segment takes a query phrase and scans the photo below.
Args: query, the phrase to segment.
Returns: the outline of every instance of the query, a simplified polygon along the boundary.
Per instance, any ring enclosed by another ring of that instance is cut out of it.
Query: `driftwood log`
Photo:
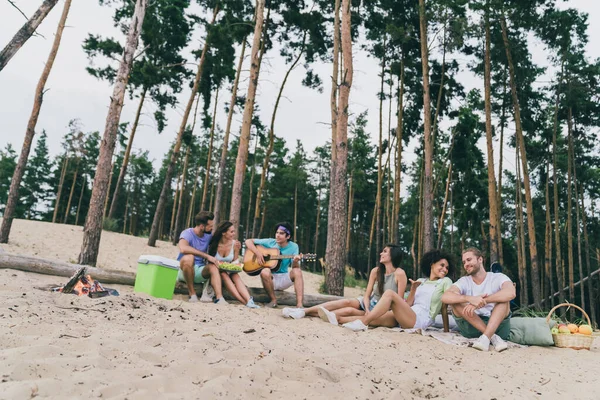
[[[71,277],[82,265],[27,256],[0,253],[0,268],[5,269],[12,269],[41,274],[65,277]],[[85,266],[89,275],[94,279],[104,284],[117,284],[133,286],[135,283],[135,273],[111,270]],[[304,306],[309,307],[329,301],[341,299],[342,297],[326,295],[316,295],[304,294]],[[296,297],[294,292],[276,291],[276,295],[279,305],[285,305],[296,306]],[[268,303],[270,300],[263,288],[259,288],[249,287],[250,295],[254,297],[255,302],[264,303]],[[183,282],[178,282],[175,288],[175,293],[182,294],[188,294],[187,286]],[[236,299],[224,290],[224,295],[227,300],[234,300]],[[202,293],[202,285],[195,285],[195,288],[198,293]]]

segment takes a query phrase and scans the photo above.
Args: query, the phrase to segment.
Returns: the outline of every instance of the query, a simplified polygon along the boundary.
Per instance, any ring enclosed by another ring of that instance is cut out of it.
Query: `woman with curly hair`
[[[406,329],[425,329],[433,324],[436,316],[441,310],[442,305],[441,298],[444,292],[451,286],[452,280],[446,276],[454,274],[454,266],[453,257],[448,253],[442,250],[433,250],[424,254],[420,262],[422,275],[428,278],[422,278],[415,281],[411,280],[411,288],[406,302],[403,296],[391,291],[386,291],[372,311],[364,316],[357,319],[356,317],[340,318],[339,322],[345,327],[356,331],[367,330],[369,325],[374,326],[394,327],[399,326]]]

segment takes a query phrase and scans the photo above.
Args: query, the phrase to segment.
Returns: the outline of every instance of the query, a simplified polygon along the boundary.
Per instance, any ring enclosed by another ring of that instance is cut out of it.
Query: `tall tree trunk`
[[[266,218],[267,208],[267,197],[265,194],[264,200],[264,204],[261,222],[260,228],[257,236],[260,237],[262,237],[263,232]]]
[[[419,232],[418,226],[420,223],[420,217],[416,214],[415,219],[413,231],[413,238],[411,246],[411,254],[413,262],[413,267],[412,274],[406,274],[409,276],[413,276],[414,273],[417,269],[417,254],[415,248],[417,246],[417,242],[418,230]]]
[[[547,284],[551,296],[554,292],[553,274],[552,265],[552,228],[550,206],[549,180],[550,178],[550,164],[548,159],[546,170],[547,173],[546,178],[545,194],[546,206],[546,224],[545,247],[545,264]],[[554,307],[554,297],[551,297],[551,303]],[[546,298],[546,293],[543,293],[543,297]]]
[[[338,98],[340,86],[340,71],[342,64],[340,61],[343,49],[340,48],[341,39],[340,36],[340,16],[341,0],[335,0],[334,13],[333,50],[333,58],[332,85],[330,96],[331,126],[332,130],[331,149],[331,156],[330,177],[334,177],[335,173],[337,153],[336,145],[338,113]],[[328,264],[327,255],[332,253],[333,249],[331,247],[334,241],[333,234],[333,206],[331,188],[331,182],[330,185],[327,219],[326,258]]]
[[[331,179],[330,202],[333,202],[331,209],[334,213],[328,217],[333,219],[332,228],[331,243],[327,246],[329,250],[326,257],[328,267],[326,272],[325,281],[328,293],[343,296],[344,290],[344,278],[346,255],[345,245],[347,209],[346,205],[347,197],[347,168],[348,146],[347,132],[348,128],[348,110],[349,98],[353,77],[353,67],[350,0],[342,0],[341,43],[344,56],[344,74],[342,74],[339,92],[337,119],[337,128],[335,145],[336,149],[335,174]]]
[[[59,0],[45,0],[34,14],[21,28],[4,48],[0,53],[0,72],[5,67],[10,60],[33,34],[37,28],[57,3]]]
[[[115,163],[112,159],[114,157],[111,157],[111,159],[110,171],[107,186],[107,193],[105,197],[103,208],[103,213],[102,211],[103,218],[107,218],[108,205],[108,201],[110,197],[110,189],[111,189],[114,172],[114,167]],[[93,180],[92,182],[92,190],[93,188]]]
[[[584,189],[582,186],[581,191],[581,198],[580,196],[581,203],[582,221],[584,237],[585,248],[586,258],[587,274],[589,278],[587,283],[588,287],[588,292],[590,300],[590,313],[592,320],[592,324],[595,324],[596,316],[596,298],[595,289],[591,277],[592,269],[590,259],[590,249],[589,238],[587,229],[586,212],[584,198]]]
[[[19,190],[26,167],[35,131],[43,100],[45,86],[57,54],[72,0],[66,0],[63,10],[56,32],[52,47],[36,88],[34,96],[34,102],[32,111],[27,126],[24,140],[19,159],[12,177],[7,202],[4,210],[2,224],[0,228],[0,243],[8,243],[8,241],[16,207],[19,200]]]
[[[569,285],[569,300],[572,304],[575,300],[574,281],[575,283],[574,274],[573,238],[572,234],[573,232],[572,221],[572,185],[573,181],[572,177],[573,159],[572,127],[572,118],[571,109],[569,106],[567,123],[568,127],[568,157],[567,180],[567,229],[568,263]],[[574,312],[571,312],[571,316],[574,316]]]
[[[177,212],[178,199],[180,194],[181,175],[178,174],[177,184],[176,185],[174,194],[173,205],[171,216],[170,224],[169,226],[170,240],[173,242],[175,239],[175,229],[176,231],[175,223],[175,219]]]
[[[78,158],[77,165],[75,171],[73,175],[73,180],[68,200],[64,218],[63,223],[67,225],[69,214],[70,216],[70,210],[73,197],[75,189],[77,177],[78,176],[79,164],[80,162]]]
[[[580,281],[584,277],[583,272],[582,249],[581,244],[581,226],[580,209],[578,199],[578,187],[577,183],[576,162],[573,150],[572,152],[573,172],[573,188],[575,195],[576,224],[577,236],[578,267],[579,277]],[[585,286],[581,284],[580,291],[580,304],[585,308]]]
[[[433,248],[433,209],[432,174],[433,170],[432,166],[433,148],[433,144],[431,136],[431,114],[428,55],[427,30],[426,14],[425,9],[425,0],[419,0],[420,37],[421,45],[421,57],[423,81],[424,122],[424,157],[423,216],[424,252]]]
[[[528,278],[526,264],[526,251],[523,215],[523,208],[521,182],[521,169],[519,149],[520,145],[517,141],[516,148],[516,172],[517,176],[516,183],[516,200],[517,206],[516,210],[517,214],[517,234],[518,246],[517,246],[519,254],[518,260],[518,269],[520,288],[520,293],[519,297],[521,306],[529,304],[528,293]],[[536,280],[536,275],[532,275],[532,280]]]
[[[194,183],[192,194],[190,202],[189,210],[186,222],[186,226],[191,226],[192,216],[193,218],[194,212],[195,200],[196,192],[198,185],[198,180],[200,169],[200,164],[198,164],[196,168]]]
[[[256,159],[257,151],[259,140],[258,135],[255,140],[254,155],[251,168],[251,174],[250,178],[249,187],[248,206],[246,212],[245,234],[245,238],[249,238],[249,233],[253,238],[256,237],[258,226],[258,219],[253,219],[252,227],[250,231],[250,223],[252,215],[251,211],[252,209],[253,192],[255,173],[256,175]],[[260,206],[256,212],[260,213]]]
[[[113,194],[111,204],[107,218],[114,219],[117,210],[119,193],[126,174],[134,137],[137,130],[138,124],[147,91],[145,86],[140,97],[140,101],[137,109],[133,125],[124,156],[118,179]]]
[[[108,190],[108,178],[110,174],[111,162],[114,150],[123,101],[131,67],[141,31],[146,9],[148,4],[148,0],[137,0],[133,17],[131,22],[124,53],[117,75],[106,122],[105,130],[101,144],[99,156],[89,208],[84,229],[84,236],[78,263],[95,266],[97,260],[102,230],[103,206]]]
[[[556,266],[558,281],[560,295],[559,296],[559,300],[562,304],[565,299],[564,289],[566,284],[565,279],[565,273],[562,260],[561,251],[560,226],[559,202],[558,185],[557,155],[558,151],[557,145],[558,115],[560,99],[560,91],[564,70],[564,56],[561,65],[561,71],[559,81],[557,87],[554,113],[553,132],[553,136],[552,140],[553,146],[553,195],[554,217],[555,246],[556,250]]]
[[[386,43],[386,37],[384,34],[383,43],[383,54],[381,65],[380,92],[379,93],[379,130],[378,153],[378,166],[377,183],[376,206],[376,217],[375,240],[377,249],[381,249],[382,233],[382,217],[383,207],[382,196],[383,174],[382,164],[383,128],[383,101],[385,96],[384,93],[385,71],[386,61],[385,55]]]
[[[321,194],[320,179],[319,181],[319,189],[317,202],[316,219],[315,227],[314,246],[314,255],[318,254],[318,250],[319,230],[320,221],[321,209]],[[313,271],[314,273],[316,270],[316,260],[315,262],[315,267]]]
[[[501,109],[500,130],[499,157],[499,164],[497,192],[498,197],[497,198],[498,209],[497,213],[498,217],[498,246],[500,263],[504,265],[503,245],[502,234],[502,189],[504,146],[504,135],[506,116],[506,98],[507,90],[506,67],[504,71],[503,88],[503,93]]]
[[[419,209],[418,213],[419,221],[418,226],[417,249],[417,260],[420,260],[423,253],[424,253],[423,248],[424,224],[424,210],[423,212],[424,200],[423,198],[424,194],[424,172],[421,166],[419,185]]]
[[[518,100],[514,67],[508,37],[506,22],[504,15],[502,15],[500,21],[509,70],[510,83],[512,95],[517,139],[519,144],[523,175],[527,210],[527,217],[529,240],[529,245],[531,264],[531,272],[533,277],[539,277],[539,272],[537,250],[537,246],[531,188],[528,167],[527,156],[521,123],[520,108]],[[538,279],[532,279],[532,288],[535,306],[540,307],[540,291]]]
[[[260,182],[256,195],[252,234],[253,236],[256,234],[256,230],[260,214],[260,210],[262,195],[266,182],[269,170],[270,157],[273,151],[275,134],[274,131],[276,116],[282,95],[286,84],[290,74],[295,68],[302,57],[304,53],[305,46],[307,35],[307,31],[304,31],[301,47],[299,53],[286,72],[278,93],[272,114],[269,133],[269,143],[265,155],[262,168]],[[250,207],[248,211],[250,214]]]
[[[398,243],[398,235],[399,215],[401,202],[400,198],[401,182],[401,175],[402,169],[401,169],[403,138],[403,117],[404,109],[403,105],[404,87],[404,55],[402,55],[400,68],[398,104],[396,135],[397,140],[396,155],[394,189],[394,206],[392,219],[392,223],[394,228],[393,230],[392,243]]]
[[[219,92],[219,88],[217,88],[215,96],[215,102],[214,106],[212,122],[210,132],[209,146],[208,149],[206,170],[204,182],[203,187],[203,192],[201,204],[200,210],[206,210],[206,202],[207,198],[210,175],[210,171],[212,159],[212,153],[214,136],[214,132],[216,124],[216,118]]]
[[[123,217],[123,229],[122,233],[126,235],[127,221],[128,213],[129,209],[130,195],[131,194],[130,189],[130,185],[127,186],[126,191],[127,194],[125,207]]]
[[[190,202],[189,206],[187,219],[186,226],[191,226],[192,216],[194,215],[195,203],[195,197],[198,185],[198,179],[201,166],[199,162],[196,168],[195,177],[193,183],[193,193]],[[195,128],[197,116],[200,97],[200,93],[198,93],[196,100],[196,104],[194,110],[193,121],[191,129],[192,135]]]
[[[239,226],[241,210],[243,190],[243,182],[245,174],[248,155],[254,105],[258,81],[260,64],[259,59],[259,53],[263,28],[265,0],[256,0],[256,18],[253,42],[251,53],[250,80],[247,92],[241,134],[236,162],[236,166],[232,191],[232,199],[229,219],[234,225],[236,232],[239,232]]]
[[[297,180],[295,184],[294,201],[294,208],[293,225],[294,223],[293,230],[293,237],[292,241],[297,242],[297,223],[298,203],[298,185]]]
[[[83,182],[82,182],[80,194],[77,209],[75,223],[75,225],[78,225],[81,208],[81,205],[86,186],[87,182],[85,175],[83,175]]]
[[[372,218],[369,232],[369,236],[368,255],[367,254],[368,262],[368,270],[369,274],[373,266],[378,265],[376,259],[374,264],[372,263],[373,259],[373,242],[375,230],[376,223],[377,203],[375,203],[373,210]],[[375,249],[375,259],[377,256],[377,252],[380,250]]]
[[[392,208],[393,210],[392,186],[391,161],[393,144],[391,144],[392,140],[391,126],[392,116],[393,90],[393,77],[390,70],[389,91],[388,123],[388,159],[389,163],[386,169],[387,173],[386,205],[387,237],[384,243],[392,242],[393,235],[392,230]]]
[[[182,174],[182,180],[178,203],[177,213],[175,220],[175,228],[173,238],[173,245],[177,245],[181,231],[183,230],[182,224],[183,212],[183,199],[186,187],[186,178],[189,159],[191,144],[187,146]],[[209,153],[209,159],[210,157],[210,151]]]
[[[348,228],[346,238],[346,250],[349,251],[350,247],[351,234],[352,230],[352,224],[353,202],[354,198],[353,183],[353,170],[350,177],[349,194],[348,216],[347,221],[347,226]]]
[[[439,220],[438,225],[438,234],[437,249],[441,248],[442,244],[442,236],[447,206],[450,188],[451,179],[452,175],[452,161],[450,161],[447,180],[446,185],[445,194],[442,209]]]
[[[179,156],[183,135],[186,129],[187,123],[194,101],[195,95],[197,94],[205,63],[207,50],[210,46],[210,38],[211,40],[210,29],[214,26],[219,9],[218,1],[213,10],[212,20],[207,30],[207,34],[205,42],[198,65],[193,87],[186,107],[171,156],[170,162],[165,175],[165,179],[157,205],[154,216],[148,240],[148,245],[154,247],[158,236],[158,225],[163,215],[168,193],[171,189],[171,182],[175,165]]]
[[[221,211],[223,200],[223,187],[228,149],[233,115],[237,98],[237,94],[246,46],[246,38],[244,38],[242,42],[242,46],[237,68],[235,79],[233,84],[226,128],[224,135],[218,172],[216,195],[214,214],[214,224],[217,225],[220,221]]]
[[[498,228],[499,224],[496,181],[495,174],[493,148],[491,98],[491,39],[489,19],[489,2],[486,2],[485,21],[485,61],[484,76],[485,98],[485,103],[487,155],[489,215],[490,256],[490,263],[499,261],[499,247]]]
[[[56,221],[60,204],[65,177],[69,159],[66,153],[64,159],[58,186],[55,202],[54,210],[53,214],[52,223],[56,223]]]

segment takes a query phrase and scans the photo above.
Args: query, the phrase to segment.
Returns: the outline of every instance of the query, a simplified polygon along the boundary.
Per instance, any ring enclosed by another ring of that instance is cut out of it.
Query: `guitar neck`
[[[273,260],[291,259],[295,257],[295,255],[275,255],[268,257]]]

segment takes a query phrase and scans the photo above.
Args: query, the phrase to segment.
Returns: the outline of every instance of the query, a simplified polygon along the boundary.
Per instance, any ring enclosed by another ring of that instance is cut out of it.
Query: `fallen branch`
[[[0,256],[0,269],[13,269],[22,271],[70,278],[76,271],[84,266],[78,264],[74,264],[40,258],[2,253]],[[103,284],[119,284],[123,285],[134,286],[135,282],[135,273],[110,270],[85,266],[88,274]],[[304,306],[309,307],[329,301],[341,299],[341,297],[328,295],[316,295],[304,294]],[[279,305],[283,305],[296,306],[296,297],[294,292],[276,291],[277,300]],[[263,288],[259,288],[249,287],[249,291],[255,302],[264,303],[271,302]],[[174,293],[181,294],[188,294],[187,286],[181,282],[177,282]],[[224,290],[224,297],[228,300],[234,300],[236,299]],[[202,293],[202,285],[195,285],[195,289],[198,293]]]

